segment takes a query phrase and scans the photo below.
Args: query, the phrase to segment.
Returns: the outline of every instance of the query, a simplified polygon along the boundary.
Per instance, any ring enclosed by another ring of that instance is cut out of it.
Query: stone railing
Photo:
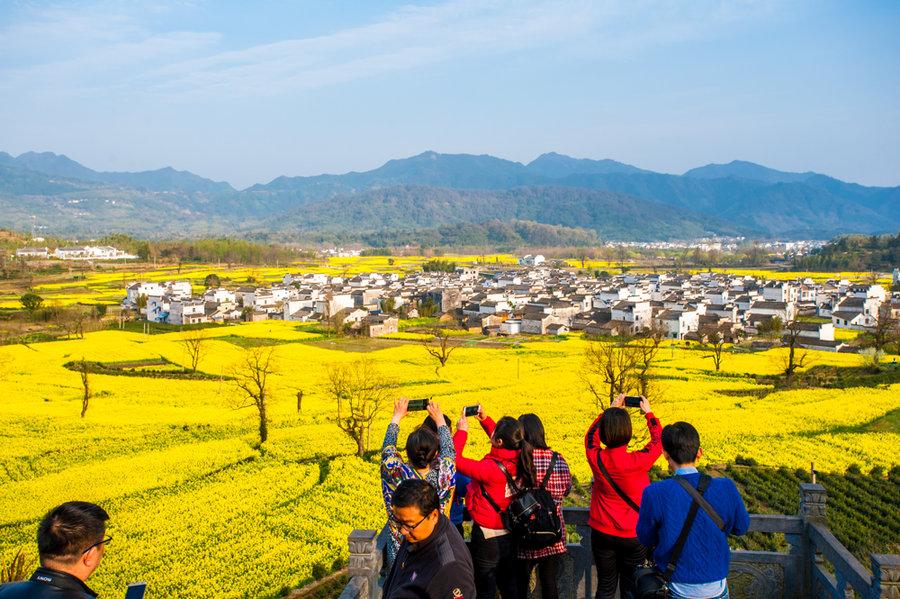
[[[733,598],[771,598],[794,599],[813,597],[874,599],[879,598],[900,599],[900,556],[872,554],[870,572],[833,535],[825,523],[826,491],[821,485],[804,483],[800,485],[800,512],[797,516],[752,514],[750,520],[750,531],[768,534],[783,534],[788,547],[787,552],[732,550],[731,570],[729,574],[729,584]],[[558,579],[561,597],[569,599],[590,599],[594,596],[596,575],[593,566],[587,508],[564,508],[566,524],[574,528],[576,535],[570,535],[567,557]],[[340,599],[379,599],[382,594],[377,582],[382,560],[376,532],[356,530],[349,536],[350,552],[349,571],[351,578]],[[539,589],[535,589],[530,596],[540,597]]]

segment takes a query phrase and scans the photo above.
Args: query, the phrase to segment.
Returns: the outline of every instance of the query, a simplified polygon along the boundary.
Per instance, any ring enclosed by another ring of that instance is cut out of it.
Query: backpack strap
[[[604,477],[613,489],[623,500],[632,509],[636,512],[640,511],[640,506],[627,495],[624,492],[614,481],[602,460],[600,451],[598,449],[597,460],[598,466]]]
[[[550,478],[554,471],[559,455],[557,452],[552,452],[551,459],[542,481],[539,486],[540,489],[544,490],[549,481]]]
[[[687,517],[674,546],[664,575],[666,582],[670,581],[675,569],[700,506],[700,504],[694,499],[692,493],[692,502]],[[711,478],[705,474],[701,474],[696,493],[701,496],[710,484]]]
[[[483,482],[479,481],[479,485],[483,495],[488,502],[497,513],[502,515],[503,511],[494,499],[490,495],[485,487]],[[498,466],[505,476],[508,484],[513,490],[514,492],[518,492],[519,488],[504,465],[498,460],[493,460]]]
[[[719,529],[723,532],[725,531],[725,524],[723,520],[708,501],[685,479],[682,477],[676,477],[676,481],[691,495],[693,499],[709,516]]]

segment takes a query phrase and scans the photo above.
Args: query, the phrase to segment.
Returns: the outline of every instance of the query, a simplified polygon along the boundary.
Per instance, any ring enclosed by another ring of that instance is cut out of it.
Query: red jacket
[[[507,469],[512,477],[516,479],[519,451],[492,447],[488,455],[479,460],[462,457],[468,435],[467,431],[457,430],[453,439],[456,452],[456,467],[458,472],[473,479],[467,489],[466,504],[474,522],[485,528],[498,529],[504,528],[500,515],[484,497],[481,490],[482,484],[493,499],[503,511],[508,505],[510,500],[506,478],[495,461],[501,461]],[[486,433],[491,436],[495,427],[494,421],[488,417],[481,424]]]
[[[585,445],[586,455],[593,474],[593,481],[589,520],[589,525],[597,531],[614,536],[626,538],[636,537],[636,527],[639,514],[627,504],[610,485],[597,464],[597,460],[601,458],[612,478],[623,492],[639,506],[641,501],[643,491],[650,483],[648,472],[662,452],[661,439],[662,428],[657,418],[650,412],[645,415],[650,435],[650,441],[642,450],[627,452],[627,445],[614,448],[601,448],[599,438],[599,423],[602,413],[597,418],[588,430],[585,437]]]

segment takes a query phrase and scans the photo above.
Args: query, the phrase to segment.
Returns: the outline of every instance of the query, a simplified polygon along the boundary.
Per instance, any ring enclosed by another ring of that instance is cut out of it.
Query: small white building
[[[27,259],[45,259],[49,258],[49,252],[48,248],[31,248],[28,247],[24,248],[18,248],[15,254],[17,258]]]

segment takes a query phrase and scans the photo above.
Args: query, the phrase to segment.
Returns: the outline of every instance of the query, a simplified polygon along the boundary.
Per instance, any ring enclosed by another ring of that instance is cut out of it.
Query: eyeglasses
[[[110,542],[113,538],[110,536],[98,542],[93,544],[84,550],[82,554],[84,555],[85,554],[92,549],[106,544]]]
[[[424,517],[418,522],[416,524],[412,525],[407,524],[399,520],[395,517],[392,514],[390,518],[399,530],[405,530],[409,532],[412,532],[429,517],[430,514]]]

